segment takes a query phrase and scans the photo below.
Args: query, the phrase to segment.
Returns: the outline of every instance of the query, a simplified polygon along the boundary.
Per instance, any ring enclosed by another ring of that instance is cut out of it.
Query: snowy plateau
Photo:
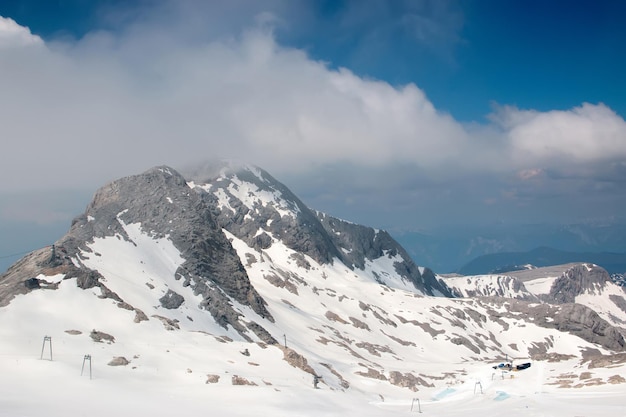
[[[0,416],[170,416],[174,415],[273,416],[396,416],[420,414],[439,416],[622,416],[626,407],[626,294],[599,265],[572,264],[499,275],[444,277],[414,263],[403,249],[384,231],[350,223],[309,209],[286,187],[258,167],[223,164],[182,174],[165,166],[107,184],[98,191],[84,213],[76,218],[67,234],[51,245],[26,255],[0,276]],[[529,363],[531,367],[518,371],[515,366]]]

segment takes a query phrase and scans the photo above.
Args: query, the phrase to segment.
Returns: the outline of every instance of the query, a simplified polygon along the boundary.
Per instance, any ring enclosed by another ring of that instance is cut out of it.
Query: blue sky
[[[305,50],[312,58],[326,61],[330,67],[346,67],[360,75],[384,80],[396,85],[414,83],[423,89],[437,108],[451,113],[457,120],[482,122],[495,102],[544,111],[557,109],[566,110],[586,102],[594,103],[603,102],[623,117],[626,113],[626,84],[622,75],[626,67],[626,28],[626,3],[619,1],[551,1],[537,0],[515,1],[484,0],[454,1],[330,1],[261,2],[253,10],[283,13],[284,20],[275,26],[278,42]],[[79,38],[96,29],[118,30],[134,18],[138,18],[157,1],[3,0],[0,10],[3,16],[10,17],[45,39],[69,37]],[[219,30],[236,32],[252,21],[249,13],[243,17],[232,17],[239,9],[234,5],[226,14],[226,24]],[[234,1],[243,8],[246,2]]]
[[[0,252],[26,250],[53,241],[85,207],[95,190],[106,182],[165,163],[179,169],[215,157],[242,159],[263,167],[294,190],[310,206],[353,221],[393,230],[426,230],[443,224],[518,223],[560,223],[613,219],[622,220],[626,197],[626,62],[626,3],[617,1],[381,1],[289,1],[285,0],[216,2],[160,0],[118,1],[60,0],[56,1],[2,0],[0,10],[0,121],[5,149],[0,158],[0,226],[4,238]]]

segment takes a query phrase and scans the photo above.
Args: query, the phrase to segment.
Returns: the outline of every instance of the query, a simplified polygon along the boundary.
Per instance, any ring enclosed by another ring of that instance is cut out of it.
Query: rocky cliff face
[[[144,173],[115,181],[99,189],[84,213],[75,219],[68,233],[51,246],[29,254],[0,277],[0,306],[6,306],[14,296],[40,290],[35,299],[50,289],[69,297],[88,299],[127,327],[120,337],[134,335],[134,326],[144,329],[162,325],[166,330],[214,335],[218,343],[251,342],[274,346],[292,336],[299,355],[311,359],[311,368],[337,380],[337,386],[346,388],[343,373],[352,373],[360,378],[382,378],[399,382],[403,378],[414,380],[400,364],[415,357],[437,360],[502,357],[506,354],[531,356],[546,353],[577,355],[598,345],[615,352],[624,349],[624,339],[604,315],[599,316],[590,308],[573,304],[553,305],[503,298],[455,299],[446,284],[428,269],[416,266],[404,251],[386,232],[348,222],[308,209],[294,194],[264,171],[249,167],[198,173],[186,177],[167,167],[157,167]],[[569,274],[576,283],[572,292],[599,291],[602,278],[578,277],[586,271]],[[523,294],[523,288],[514,280],[504,280],[481,296]],[[332,372],[323,358],[330,349],[340,358],[334,363],[343,370]],[[107,327],[109,318],[96,317],[97,326]],[[350,364],[356,360],[367,369],[356,370]],[[560,339],[572,341],[569,345],[553,343]],[[618,294],[610,293],[610,300],[617,304]],[[63,321],[65,309],[54,313]],[[87,290],[75,292],[75,286]],[[417,366],[410,371],[417,376]]]
[[[475,370],[506,357],[528,360],[569,360],[568,369],[585,366],[583,360],[602,351],[602,360],[609,364],[626,345],[618,329],[590,307],[574,303],[556,304],[524,301],[524,286],[514,279],[483,279],[481,297],[454,298],[445,284],[427,268],[418,267],[386,232],[340,220],[307,208],[296,196],[261,169],[249,168],[184,177],[168,167],[157,167],[144,173],[115,181],[99,189],[84,213],[75,219],[68,233],[52,245],[27,255],[0,277],[0,315],[10,326],[0,326],[0,337],[15,352],[24,352],[39,344],[42,335],[50,335],[63,346],[65,369],[73,369],[69,362],[100,343],[95,361],[103,358],[99,368],[131,360],[133,366],[115,372],[122,378],[144,372],[152,378],[171,378],[172,374],[187,376],[177,381],[205,383],[196,371],[212,370],[206,382],[231,381],[233,385],[263,386],[293,384],[310,385],[311,376],[321,376],[321,384],[333,390],[385,395],[395,399],[409,391],[442,390],[467,378],[467,364]],[[600,285],[601,278],[582,277],[586,270],[570,273],[577,299],[591,292],[618,305],[623,299]]]
[[[55,288],[59,283],[33,277],[63,274],[64,279],[76,278],[76,285],[83,289],[99,288],[103,296],[116,301],[121,307],[134,310],[139,320],[147,314],[108,287],[102,275],[87,262],[87,258],[100,256],[91,247],[95,240],[113,237],[136,244],[126,230],[127,225],[139,224],[142,232],[156,239],[166,238],[172,242],[184,260],[176,269],[175,278],[202,298],[201,307],[209,312],[220,326],[231,326],[244,335],[250,330],[263,340],[274,342],[263,327],[253,322],[240,320],[242,316],[233,306],[232,301],[251,308],[261,320],[274,321],[265,302],[253,287],[242,263],[221,229],[227,230],[253,248],[266,249],[275,241],[279,241],[299,254],[299,262],[306,264],[305,255],[322,265],[340,261],[350,268],[364,269],[375,259],[382,258],[391,262],[396,273],[416,291],[428,295],[451,295],[447,287],[440,282],[430,270],[418,268],[404,251],[386,232],[342,221],[309,209],[288,189],[264,171],[251,167],[235,170],[220,170],[217,175],[200,177],[196,174],[186,178],[169,167],[156,167],[142,174],[119,179],[99,189],[85,212],[74,220],[68,233],[50,247],[34,252],[13,266],[5,275],[0,293],[0,305],[7,305],[15,295],[39,288]],[[161,308],[176,309],[186,301],[182,295],[171,289],[157,299]],[[385,285],[387,273],[379,270],[371,272],[376,279]]]
[[[386,232],[344,221],[310,209],[287,188],[266,172],[256,167],[223,165],[220,169],[201,169],[189,174],[194,189],[206,191],[202,195],[207,204],[213,208],[213,213],[219,225],[254,248],[265,249],[271,246],[273,238],[279,240],[288,247],[325,265],[338,260],[350,268],[365,269],[370,261],[382,258],[393,258],[393,267],[396,273],[413,286],[415,290],[425,295],[453,296],[448,287],[429,270],[418,268],[403,248]],[[379,282],[385,283],[384,277],[378,276]]]
[[[600,267],[590,264],[579,264],[573,266],[567,270],[557,279],[553,283],[548,294],[545,298],[547,301],[559,303],[572,303],[576,301],[576,297],[583,294],[594,294],[601,293],[604,288],[613,281],[607,271]]]
[[[461,297],[494,297],[517,300],[508,305],[509,310],[523,313],[529,317],[538,325],[572,333],[586,340],[616,349],[624,349],[623,335],[626,335],[626,301],[624,289],[613,283],[607,271],[596,265],[584,263],[559,265],[531,270],[513,272],[516,276],[487,275],[447,278],[446,283]],[[530,305],[520,301],[530,301]]]
[[[253,247],[263,249],[269,246],[273,237],[282,241],[288,246],[296,251],[309,256],[320,263],[327,263],[340,256],[315,215],[287,188],[263,170],[253,167],[237,167],[226,165],[214,172],[205,168],[189,174],[190,184],[202,197],[211,210],[218,224]]]
[[[453,295],[449,287],[428,268],[419,268],[404,249],[385,231],[359,225],[341,220],[317,211],[317,216],[333,244],[338,250],[342,262],[350,267],[362,269],[366,267],[368,261],[374,260],[383,257],[390,257],[396,259],[392,266],[399,275],[406,278],[417,290],[426,295],[452,297]]]
[[[508,311],[512,313],[522,313],[536,324],[542,327],[552,328],[578,336],[582,339],[602,346],[609,349],[619,351],[624,350],[626,343],[620,331],[598,315],[593,309],[581,304],[569,303],[558,306],[547,304],[523,303],[518,300],[507,304]]]
[[[85,212],[74,220],[69,233],[55,243],[53,252],[46,256],[40,255],[28,263],[28,269],[21,268],[21,280],[42,273],[48,276],[50,272],[65,273],[67,278],[78,277],[77,285],[82,288],[100,287],[106,296],[125,303],[120,296],[108,290],[101,275],[82,264],[83,252],[91,252],[89,245],[94,239],[117,236],[121,239],[132,242],[123,225],[140,224],[141,230],[156,239],[168,237],[179,251],[184,261],[176,270],[175,277],[203,298],[202,307],[211,313],[215,320],[222,326],[230,325],[245,334],[247,330],[239,320],[240,314],[233,310],[231,299],[251,308],[262,318],[272,319],[263,300],[251,285],[245,270],[233,248],[215,222],[210,208],[198,193],[190,189],[185,179],[180,174],[168,167],[156,167],[142,174],[123,178],[106,185],[98,190]],[[160,301],[163,308],[170,308],[173,304],[182,303],[181,296],[170,290]]]
[[[539,301],[538,297],[528,291],[521,280],[515,277],[504,275],[479,275],[475,276],[467,276],[446,278],[445,282],[453,291],[456,296],[461,297],[497,297],[510,298],[535,302]]]

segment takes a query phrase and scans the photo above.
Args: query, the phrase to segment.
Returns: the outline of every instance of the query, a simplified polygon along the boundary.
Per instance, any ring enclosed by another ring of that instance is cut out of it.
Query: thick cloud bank
[[[0,18],[0,121],[4,147],[0,161],[0,192],[57,187],[96,187],[103,182],[162,163],[179,167],[214,157],[245,159],[283,177],[317,175],[323,167],[350,167],[353,178],[362,170],[382,174],[371,181],[371,187],[388,188],[389,180],[426,178],[450,189],[467,190],[467,181],[494,185],[493,192],[477,194],[487,204],[531,192],[523,184],[533,180],[535,188],[549,194],[551,187],[562,187],[556,179],[575,176],[587,182],[601,177],[606,188],[625,180],[626,128],[625,120],[603,104],[584,103],[574,109],[543,112],[504,106],[495,109],[488,124],[465,125],[435,108],[422,89],[413,84],[397,86],[358,76],[346,68],[334,69],[323,62],[312,60],[304,51],[279,45],[265,17],[249,29],[234,34],[193,39],[173,33],[165,26],[131,25],[119,32],[93,32],[78,40],[45,42],[10,19]],[[328,183],[349,182],[344,168],[332,170],[342,179],[325,177]]]

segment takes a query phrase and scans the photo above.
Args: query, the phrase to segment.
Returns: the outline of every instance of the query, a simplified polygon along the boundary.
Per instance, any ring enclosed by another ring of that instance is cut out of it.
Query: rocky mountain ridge
[[[201,195],[214,210],[214,215],[219,225],[247,243],[254,248],[266,249],[274,239],[280,240],[288,247],[321,263],[332,263],[335,258],[351,269],[363,269],[368,261],[384,257],[398,257],[398,261],[393,266],[400,275],[415,286],[415,290],[425,295],[451,296],[449,289],[438,280],[432,271],[418,267],[406,252],[387,232],[348,222],[308,208],[294,194],[265,171],[257,167],[237,167],[225,166],[215,175],[192,174],[192,188],[207,191]],[[384,277],[377,278],[384,281]]]
[[[616,284],[606,270],[597,265],[582,263],[574,263],[541,268],[537,268],[510,272],[509,275],[486,275],[453,277],[444,279],[446,283],[460,297],[496,297],[514,299],[554,305],[575,304],[588,308],[618,329],[622,334],[626,335],[626,292],[623,287]]]
[[[99,189],[84,214],[75,219],[68,233],[52,246],[26,256],[0,277],[0,306],[8,312],[33,300],[67,303],[89,299],[95,311],[106,311],[106,317],[94,316],[87,322],[61,308],[46,309],[61,323],[70,323],[78,329],[98,329],[124,346],[149,329],[153,338],[157,323],[167,332],[178,332],[194,340],[198,334],[211,336],[201,343],[205,350],[217,343],[232,343],[245,353],[254,346],[279,350],[287,362],[306,374],[320,375],[331,389],[367,388],[373,381],[383,389],[419,389],[454,382],[462,373],[452,371],[455,363],[498,360],[503,357],[584,359],[591,352],[607,356],[623,350],[625,345],[617,321],[598,314],[591,307],[597,298],[588,300],[588,305],[567,303],[556,305],[538,302],[541,292],[519,277],[498,288],[523,288],[538,298],[513,300],[504,293],[483,293],[481,298],[468,298],[425,267],[418,267],[386,232],[354,224],[309,209],[283,185],[257,167],[226,167],[184,176],[169,167],[156,167],[142,174],[117,180]],[[556,294],[581,293],[577,296],[620,297],[597,275],[578,270],[563,279]],[[421,364],[433,362],[450,371],[445,377],[420,373]],[[33,332],[48,332],[34,322]],[[37,304],[28,307],[37,313]],[[232,362],[237,356],[223,359]]]

